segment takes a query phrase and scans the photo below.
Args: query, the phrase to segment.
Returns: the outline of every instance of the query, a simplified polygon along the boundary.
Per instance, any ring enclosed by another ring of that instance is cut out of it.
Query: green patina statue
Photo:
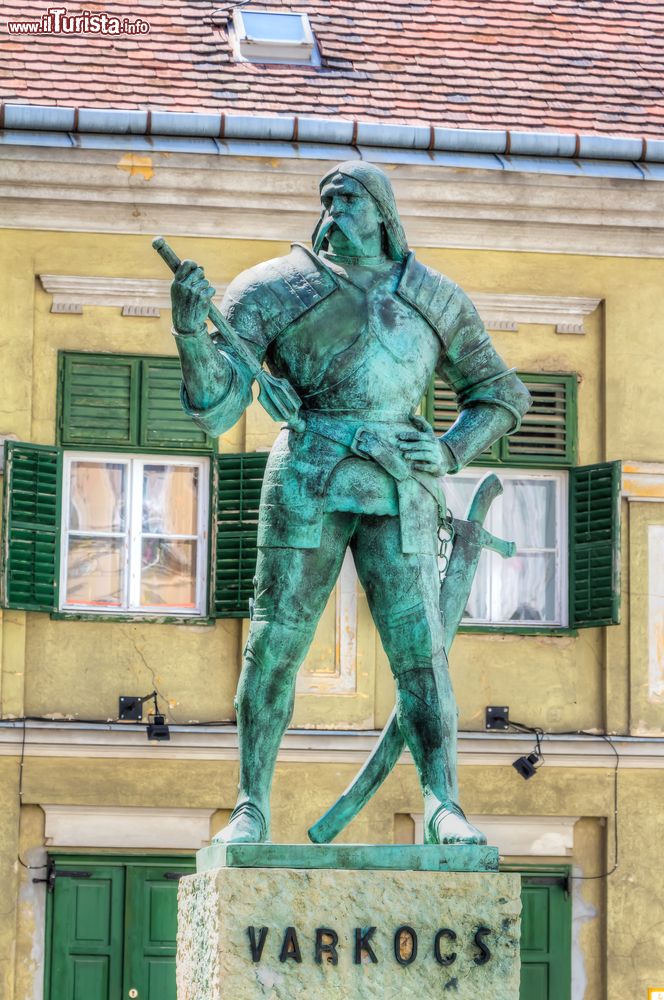
[[[499,485],[494,476],[480,486],[467,520],[455,522],[456,539],[441,596],[438,529],[449,524],[441,478],[464,467],[498,438],[515,430],[530,403],[526,388],[496,353],[471,301],[452,281],[419,262],[408,248],[389,180],[379,168],[363,162],[341,163],[320,181],[321,210],[311,249],[295,244],[289,254],[248,269],[230,284],[219,311],[210,303],[214,291],[194,261],[180,262],[162,240],[154,244],[176,273],[172,288],[173,327],[183,371],[182,404],[197,424],[214,436],[233,426],[252,399],[252,381],[259,380],[262,404],[277,418],[286,419],[268,460],[261,497],[253,613],[236,700],[240,747],[240,795],[228,825],[215,839],[217,843],[260,842],[269,839],[270,791],[279,745],[292,716],[296,677],[349,546],[396,681],[397,706],[379,744],[355,782],[309,834],[318,843],[332,839],[373,793],[407,744],[416,765],[424,797],[426,842],[484,844],[484,835],[470,824],[459,806],[456,767],[456,705],[448,673],[447,652],[463,612],[481,548],[487,544],[508,556],[511,546],[486,534],[480,524]],[[443,378],[457,394],[460,416],[440,439],[417,410],[434,373]],[[210,336],[206,323],[208,316],[218,329]]]

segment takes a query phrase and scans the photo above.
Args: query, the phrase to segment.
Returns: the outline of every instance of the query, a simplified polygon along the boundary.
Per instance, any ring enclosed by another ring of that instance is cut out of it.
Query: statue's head
[[[366,255],[366,247],[378,245],[391,260],[403,260],[408,252],[406,237],[400,221],[390,180],[380,168],[362,161],[349,161],[340,164],[323,177],[319,185],[322,209],[321,215],[312,238],[314,250],[327,249],[349,252],[351,247],[358,255]]]

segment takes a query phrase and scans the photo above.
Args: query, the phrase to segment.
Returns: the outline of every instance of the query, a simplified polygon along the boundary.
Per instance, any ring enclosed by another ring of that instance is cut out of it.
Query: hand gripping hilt
[[[210,304],[208,316],[221,336],[230,353],[245,365],[259,385],[259,401],[269,415],[276,421],[287,421],[294,430],[303,431],[306,423],[299,415],[301,402],[296,392],[285,378],[276,378],[266,371],[245,345],[242,340],[214,304]],[[172,272],[176,273],[180,265],[181,261],[163,237],[156,237],[151,244]]]

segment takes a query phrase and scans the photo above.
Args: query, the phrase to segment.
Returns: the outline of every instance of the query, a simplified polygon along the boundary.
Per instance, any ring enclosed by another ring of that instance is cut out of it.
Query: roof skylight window
[[[233,13],[233,22],[236,57],[252,62],[289,63],[299,63],[310,64],[316,61],[315,42],[307,14],[301,13],[284,13],[236,8]]]

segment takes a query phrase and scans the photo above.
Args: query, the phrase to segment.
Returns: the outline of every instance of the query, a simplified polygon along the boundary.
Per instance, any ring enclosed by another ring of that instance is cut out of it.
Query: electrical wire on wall
[[[22,728],[21,749],[19,763],[18,788],[19,821],[20,823],[20,811],[23,804],[23,780],[25,755],[27,720],[25,717],[20,720],[22,723]],[[17,858],[21,866],[27,870],[42,870],[48,867],[48,863],[41,865],[30,865],[23,861],[18,851]]]
[[[511,720],[508,724],[509,729],[522,734],[530,734],[534,736],[536,745],[531,754],[518,760],[531,762],[530,773],[524,773],[521,769],[517,768],[523,777],[531,777],[545,761],[543,745],[547,737],[566,736],[583,736],[601,739],[609,745],[615,757],[615,765],[613,769],[613,809],[614,855],[613,864],[610,870],[594,875],[569,875],[572,880],[594,880],[608,878],[619,868],[618,772],[620,763],[620,755],[611,737],[607,734],[580,730],[552,732]],[[28,722],[58,723],[68,725],[91,725],[107,727],[117,725],[128,725],[120,720],[102,719],[55,719],[45,716],[24,716],[0,721],[15,724],[21,724],[21,746],[19,763],[18,790],[19,807],[23,804],[24,765]],[[229,720],[212,720],[183,723],[178,724],[178,728],[192,730],[215,726],[230,726],[234,724]],[[47,864],[32,866],[23,861],[19,854],[18,861],[26,870],[43,870]]]
[[[535,735],[536,746],[532,754],[527,757],[519,758],[520,761],[531,762],[531,773],[527,774],[517,767],[523,777],[531,777],[539,765],[544,763],[544,755],[541,748],[543,740],[548,736],[583,736],[601,739],[609,745],[615,757],[615,764],[613,770],[613,811],[614,853],[613,864],[610,870],[594,875],[569,875],[570,880],[594,880],[607,878],[615,873],[619,866],[619,828],[618,805],[618,774],[620,762],[620,755],[613,742],[612,738],[607,734],[580,730],[568,731],[546,732],[538,727],[532,727],[509,719],[508,727],[520,733]],[[535,762],[532,758],[538,758],[539,763]]]

